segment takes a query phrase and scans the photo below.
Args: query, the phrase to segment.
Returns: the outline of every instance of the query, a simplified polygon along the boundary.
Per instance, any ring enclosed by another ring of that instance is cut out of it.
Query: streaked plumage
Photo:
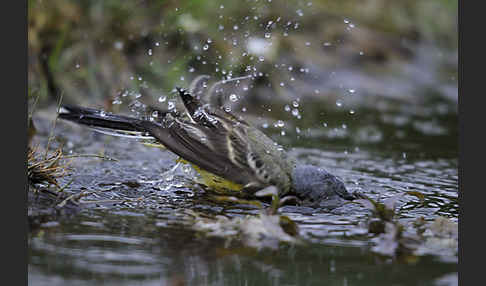
[[[98,131],[112,135],[136,138],[148,140],[154,139],[185,160],[205,171],[230,181],[237,185],[242,186],[243,191],[253,192],[269,186],[276,186],[281,194],[298,191],[299,187],[293,184],[292,179],[296,170],[295,161],[288,156],[284,149],[259,130],[238,116],[210,104],[216,100],[210,97],[214,95],[214,86],[208,89],[207,82],[209,76],[200,76],[192,82],[188,91],[181,88],[176,88],[186,108],[187,117],[177,113],[162,113],[158,120],[147,120],[120,115],[112,114],[89,108],[70,106],[63,106],[58,117],[91,127]],[[327,190],[340,194],[349,195],[340,181],[336,179],[343,186],[338,186],[336,190]]]

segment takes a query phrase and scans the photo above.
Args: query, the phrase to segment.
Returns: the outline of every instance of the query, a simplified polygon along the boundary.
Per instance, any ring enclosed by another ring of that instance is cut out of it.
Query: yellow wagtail
[[[176,111],[160,113],[158,118],[145,119],[113,114],[100,110],[82,107],[63,105],[58,113],[60,118],[91,127],[95,130],[110,135],[152,140],[162,145],[188,162],[197,170],[210,188],[223,188],[251,194],[263,189],[276,187],[279,195],[295,195],[302,201],[318,204],[334,198],[354,199],[340,179],[321,168],[311,165],[298,164],[286,151],[262,132],[241,118],[213,104],[215,88],[224,81],[216,83],[209,89],[207,83],[210,76],[202,75],[193,80],[189,89],[175,88],[183,101],[187,116]]]

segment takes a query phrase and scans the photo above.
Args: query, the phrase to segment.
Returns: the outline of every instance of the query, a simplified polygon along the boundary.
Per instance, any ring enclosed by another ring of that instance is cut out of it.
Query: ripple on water
[[[434,217],[439,214],[451,217],[458,217],[458,182],[457,159],[419,160],[395,159],[378,154],[363,151],[345,154],[338,152],[327,152],[319,150],[299,149],[294,149],[293,153],[302,161],[321,166],[342,178],[351,190],[356,189],[375,200],[379,200],[399,194],[403,195],[399,201],[399,206],[407,206],[407,216],[424,217]],[[417,203],[419,198],[405,194],[412,191],[426,196],[423,203]],[[411,201],[416,203],[410,205]]]

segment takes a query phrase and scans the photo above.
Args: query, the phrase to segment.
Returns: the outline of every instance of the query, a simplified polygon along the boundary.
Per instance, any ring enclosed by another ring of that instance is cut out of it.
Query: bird
[[[280,196],[295,196],[299,201],[314,205],[330,199],[340,198],[346,200],[352,200],[356,197],[347,190],[342,180],[319,166],[301,164],[281,146],[264,133],[243,118],[222,107],[220,98],[216,97],[219,86],[226,83],[225,79],[208,87],[209,75],[200,75],[193,80],[188,89],[177,87],[175,89],[184,105],[184,112],[155,110],[158,116],[147,118],[115,114],[102,110],[72,105],[62,105],[57,113],[59,118],[92,128],[96,131],[110,135],[140,139],[150,144],[160,145],[179,156],[182,162],[191,164],[194,169],[198,171],[206,186],[218,190],[227,190],[250,196],[266,190],[273,190]]]

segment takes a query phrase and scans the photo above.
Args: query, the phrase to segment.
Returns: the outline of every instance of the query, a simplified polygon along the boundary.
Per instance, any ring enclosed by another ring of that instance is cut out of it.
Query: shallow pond
[[[253,74],[255,80],[221,92],[230,98],[229,107],[273,138],[302,163],[317,165],[342,178],[348,189],[387,206],[395,204],[393,222],[382,223],[365,199],[330,209],[285,205],[279,209],[279,214],[288,218],[297,225],[297,236],[290,236],[291,222],[286,232],[258,207],[252,204],[219,199],[193,181],[192,170],[182,167],[173,170],[177,157],[168,151],[151,148],[125,138],[114,138],[60,121],[54,127],[55,103],[41,100],[33,111],[33,119],[38,131],[33,143],[45,148],[50,134],[55,139],[48,142],[51,150],[61,147],[65,154],[79,156],[71,159],[71,172],[58,182],[65,187],[60,199],[46,192],[28,191],[28,279],[30,285],[456,285],[458,281],[458,102],[457,1],[364,1],[358,4],[347,1],[268,1],[227,2],[201,1],[59,1],[29,1],[29,97],[64,95],[63,102],[125,110],[142,103],[156,104],[163,109],[175,103],[171,89],[176,85],[186,88],[197,74],[206,73],[218,79]]]
[[[291,206],[280,207],[280,213],[297,223],[303,243],[295,244],[272,240],[255,242],[237,238],[230,233],[211,237],[193,227],[195,213],[208,216],[222,215],[228,218],[241,218],[258,215],[259,209],[251,205],[216,202],[201,188],[195,185],[187,174],[179,169],[167,176],[177,157],[168,151],[145,147],[137,142],[96,134],[88,130],[58,121],[55,130],[56,140],[50,143],[53,148],[63,143],[65,152],[76,154],[101,154],[118,160],[110,161],[94,158],[76,158],[71,162],[75,172],[61,180],[62,185],[73,180],[65,192],[85,194],[78,206],[66,206],[53,212],[53,200],[41,195],[29,195],[29,216],[41,218],[31,230],[29,237],[29,284],[48,285],[324,285],[457,285],[457,234],[451,245],[424,245],[417,256],[404,260],[377,254],[374,247],[380,244],[375,235],[369,234],[364,224],[371,216],[370,210],[357,204],[349,204],[330,210]],[[350,190],[361,192],[378,202],[402,193],[397,202],[397,221],[410,233],[416,232],[415,223],[422,218],[428,226],[438,217],[445,217],[453,224],[458,221],[457,121],[457,115],[451,112],[426,121],[417,115],[362,109],[352,115],[310,105],[300,107],[308,114],[324,114],[329,119],[324,127],[321,120],[286,119],[285,135],[269,116],[264,119],[248,114],[251,119],[289,149],[300,161],[322,166],[343,179]],[[48,120],[39,116],[39,141],[44,143],[51,126]],[[406,192],[417,192],[424,195],[423,200]]]

